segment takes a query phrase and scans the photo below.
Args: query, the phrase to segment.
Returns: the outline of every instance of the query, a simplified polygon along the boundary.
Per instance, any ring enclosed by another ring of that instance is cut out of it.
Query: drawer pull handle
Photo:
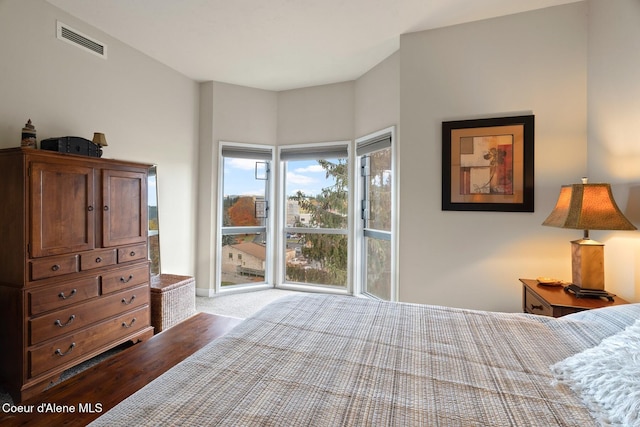
[[[541,311],[543,310],[543,306],[541,305],[537,305],[531,304],[531,310],[541,310]]]
[[[69,349],[65,352],[63,353],[60,349],[56,349],[55,352],[55,354],[62,357],[70,353],[76,345],[76,344],[74,341],[69,347]]]
[[[102,258],[101,257],[97,257],[95,260],[96,263],[100,263],[102,262]]]
[[[104,211],[108,211],[109,209],[109,207],[105,205],[103,208]]]
[[[128,328],[132,327],[136,320],[136,318],[133,318],[128,326],[126,323],[127,322],[122,322],[122,327]]]
[[[95,209],[94,208],[93,206],[88,206],[88,211],[91,212]]]
[[[133,295],[128,302],[127,302],[125,298],[122,298],[121,302],[126,305],[130,305],[134,300],[136,297],[137,296]]]
[[[52,266],[51,269],[53,271],[58,271],[60,269],[60,265],[56,264]]]
[[[76,288],[72,289],[69,296],[65,296],[64,292],[62,292],[57,296],[60,298],[64,300],[65,300],[74,296],[77,292]]]
[[[53,323],[57,326],[62,328],[70,324],[74,321],[76,317],[75,315],[71,315],[66,323],[62,324],[60,320],[57,320]]]
[[[135,254],[135,251],[131,251],[129,255],[132,257],[135,256],[136,252]]]
[[[127,283],[131,280],[133,279],[133,275],[128,275],[130,276],[126,279],[123,277],[120,278],[120,281],[123,283]]]

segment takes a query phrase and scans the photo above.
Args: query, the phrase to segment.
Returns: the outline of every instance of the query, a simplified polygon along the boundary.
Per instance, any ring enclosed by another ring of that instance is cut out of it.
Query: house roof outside
[[[244,242],[238,244],[230,245],[234,250],[239,251],[264,261],[266,258],[266,246],[252,242]]]

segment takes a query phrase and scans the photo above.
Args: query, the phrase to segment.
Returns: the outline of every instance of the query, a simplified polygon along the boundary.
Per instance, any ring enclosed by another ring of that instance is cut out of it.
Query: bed
[[[513,426],[533,425],[590,426],[616,423],[609,412],[585,404],[585,398],[570,380],[580,361],[571,358],[595,359],[587,353],[640,323],[640,303],[583,312],[557,319],[518,313],[496,313],[416,304],[383,302],[354,297],[317,294],[303,294],[283,298],[269,305],[239,325],[223,337],[209,344],[94,421],[93,426],[183,425],[188,426]]]

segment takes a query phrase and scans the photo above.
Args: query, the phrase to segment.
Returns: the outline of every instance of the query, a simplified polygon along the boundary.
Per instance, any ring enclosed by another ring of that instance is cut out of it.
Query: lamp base
[[[572,283],[582,289],[604,290],[604,244],[588,238],[584,238],[571,242],[572,262]]]
[[[605,298],[609,301],[613,302],[615,295],[603,290],[591,289],[582,288],[574,284],[570,284],[563,289],[567,292],[574,294],[578,298]]]

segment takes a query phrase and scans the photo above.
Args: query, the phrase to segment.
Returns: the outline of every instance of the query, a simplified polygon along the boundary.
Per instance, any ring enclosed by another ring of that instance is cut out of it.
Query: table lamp
[[[105,134],[103,133],[94,132],[94,134],[92,142],[96,144],[98,147],[98,157],[102,157],[102,147],[107,146],[108,146]]]
[[[555,207],[543,223],[543,225],[564,228],[584,230],[583,239],[571,241],[572,265],[572,284],[565,288],[568,292],[572,292],[578,297],[604,297],[611,300],[613,296],[604,290],[604,244],[589,238],[589,230],[636,230],[635,226],[622,214],[613,197],[610,185],[602,183],[588,184],[586,178],[582,178],[582,184],[563,185]]]

